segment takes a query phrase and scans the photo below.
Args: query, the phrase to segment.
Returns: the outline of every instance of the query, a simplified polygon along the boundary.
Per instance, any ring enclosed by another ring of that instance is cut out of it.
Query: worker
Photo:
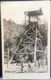
[[[28,65],[28,71],[31,72],[32,71],[31,62],[29,60]]]
[[[22,56],[21,61],[21,72],[23,72],[23,68],[24,58]]]

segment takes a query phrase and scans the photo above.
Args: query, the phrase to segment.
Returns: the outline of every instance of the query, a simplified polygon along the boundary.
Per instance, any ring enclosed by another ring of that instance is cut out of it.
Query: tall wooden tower
[[[25,28],[26,26],[25,31],[22,36],[18,44],[17,49],[17,53],[24,55],[24,54],[29,55],[29,54],[32,55],[32,59],[34,59],[31,61],[36,61],[38,57],[41,57],[42,55],[43,50],[42,49],[42,45],[40,37],[38,37],[39,32],[38,29],[38,16],[42,15],[43,14],[41,8],[38,10],[30,11],[26,11],[25,14]],[[28,16],[29,20],[27,21],[29,21],[27,26],[26,23],[26,16]]]
[[[15,51],[16,53],[16,55],[27,56],[31,55],[32,59],[31,62],[33,62],[37,60],[39,59],[37,58],[41,58],[43,54],[42,45],[41,40],[39,36],[38,25],[38,16],[43,15],[41,8],[39,10],[27,11],[25,13],[25,30],[23,34],[21,34],[21,36],[19,40],[18,41],[17,47]],[[26,17],[27,15],[29,20],[28,21],[28,26],[26,23]],[[10,61],[12,61],[13,57],[15,53],[14,53]]]

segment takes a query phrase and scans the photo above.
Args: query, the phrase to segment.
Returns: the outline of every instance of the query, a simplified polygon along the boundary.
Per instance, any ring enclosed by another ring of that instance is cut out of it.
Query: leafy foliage
[[[4,31],[4,39],[5,47],[12,47],[15,43],[16,41],[17,43],[17,39],[24,30],[25,29],[21,26],[23,25],[17,24],[14,22],[10,20],[7,21],[6,19],[3,19],[3,23]]]

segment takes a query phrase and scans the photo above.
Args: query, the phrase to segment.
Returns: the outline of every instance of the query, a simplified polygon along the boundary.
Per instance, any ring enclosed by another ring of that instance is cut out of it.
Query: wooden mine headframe
[[[37,35],[39,31],[38,31],[37,27],[38,29],[38,16],[43,15],[41,8],[39,10],[27,11],[25,13],[25,27],[26,27],[24,32],[22,36],[21,37],[20,41],[18,42],[17,49],[16,50],[18,54],[23,54],[21,55],[28,54],[26,55],[31,54],[33,58],[33,61],[36,61],[37,59],[36,55],[37,56],[40,54],[38,53],[42,54],[43,53],[41,40]],[[29,24],[27,26],[26,23],[26,16],[28,16],[29,20]],[[34,20],[32,23],[31,18],[31,17],[35,19]],[[13,56],[14,56],[14,55],[13,54]],[[12,56],[12,58],[13,58],[13,57]]]
[[[39,10],[31,11],[26,11],[25,14],[25,24],[26,28],[24,33],[21,39],[20,38],[20,42],[18,44],[17,48],[17,52],[21,54],[30,54],[31,53],[34,57],[34,61],[36,61],[36,56],[37,52],[40,53],[44,52],[42,50],[42,46],[41,39],[37,37],[37,35],[39,31],[37,30],[38,24],[38,16],[42,15],[43,14],[41,8]],[[29,20],[29,24],[27,26],[26,23],[26,14],[28,16]],[[30,21],[32,16],[34,18],[35,18],[33,22]],[[38,49],[38,45],[39,47],[41,49]]]

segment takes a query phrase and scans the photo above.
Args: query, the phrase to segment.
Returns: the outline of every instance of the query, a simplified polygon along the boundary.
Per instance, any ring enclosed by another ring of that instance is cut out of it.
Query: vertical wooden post
[[[25,27],[26,25],[26,11],[25,13]]]
[[[29,17],[29,25],[30,23],[30,15]]]
[[[24,61],[22,56],[21,63],[21,72],[23,72],[23,63]]]
[[[8,69],[9,61],[9,48],[8,46],[8,51],[7,62],[7,67]]]
[[[34,57],[34,61],[36,61],[36,51],[37,39],[37,28],[36,30],[36,34],[35,45],[35,50]]]
[[[35,45],[35,50],[34,57],[34,61],[36,61],[36,52],[37,46],[36,48],[37,44],[37,32],[38,20],[38,15],[37,13],[37,18],[36,29],[36,34]]]

